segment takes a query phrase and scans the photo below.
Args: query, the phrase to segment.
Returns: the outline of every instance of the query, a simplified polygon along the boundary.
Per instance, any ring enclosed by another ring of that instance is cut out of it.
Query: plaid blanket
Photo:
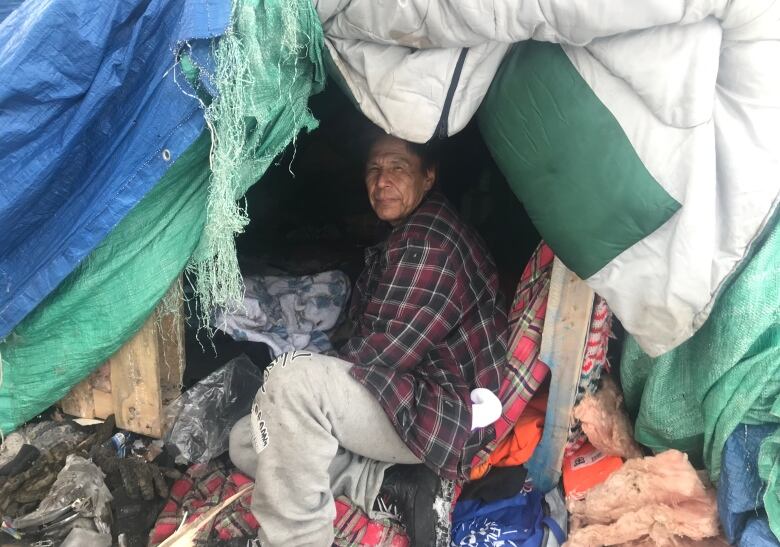
[[[335,499],[337,514],[334,524],[336,535],[333,546],[346,547],[380,546],[387,547],[409,547],[409,540],[404,529],[398,522],[391,519],[382,519],[372,520],[359,508],[353,505],[349,499],[343,496]]]
[[[245,475],[218,461],[214,461],[207,464],[194,464],[188,469],[183,477],[175,482],[171,489],[171,493],[150,534],[149,547],[155,547],[173,534],[182,522],[186,513],[186,523],[192,522],[208,510],[233,494],[241,487],[254,481]],[[391,518],[372,520],[346,497],[338,497],[335,502],[337,515],[333,523],[336,535],[334,545],[340,547],[409,547],[409,541],[403,527]],[[197,534],[194,545],[205,546],[212,539],[225,540],[256,537],[259,525],[251,511],[251,491],[221,512],[214,520]]]
[[[472,462],[473,467],[483,464],[509,434],[530,400],[547,376],[550,368],[538,358],[546,312],[554,254],[546,244],[542,241],[526,266],[520,279],[509,315],[510,341],[508,347],[508,364],[499,394],[503,409],[502,417],[495,423],[496,438],[476,454]],[[580,401],[585,394],[596,390],[602,371],[609,371],[609,364],[606,359],[611,327],[612,314],[603,298],[596,295],[584,359],[577,388],[576,402]],[[578,420],[571,424],[565,451],[568,456],[577,451],[586,440]]]
[[[584,360],[577,388],[577,392],[575,400],[575,407],[580,402],[586,393],[592,393],[597,390],[602,372],[609,372],[609,364],[607,360],[607,353],[609,338],[611,334],[612,315],[606,301],[597,295],[594,300],[594,307],[587,340]],[[577,452],[584,444],[587,439],[583,431],[579,420],[574,420],[571,425],[565,450],[565,455],[570,456]]]
[[[247,484],[253,482],[252,479],[218,461],[213,461],[206,464],[194,464],[186,472],[184,476],[173,484],[169,498],[159,515],[150,535],[149,542],[150,547],[157,546],[174,533],[186,515],[186,522],[190,523],[225,499],[236,493],[238,489]],[[205,546],[210,538],[218,538],[224,540],[245,537],[255,537],[258,524],[251,512],[251,491],[219,513],[213,521],[197,533],[195,540],[195,545]]]

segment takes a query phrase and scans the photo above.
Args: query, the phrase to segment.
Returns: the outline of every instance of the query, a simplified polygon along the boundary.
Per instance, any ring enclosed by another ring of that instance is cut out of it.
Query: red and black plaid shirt
[[[465,475],[466,469],[460,462],[470,463],[470,453],[476,452],[492,433],[492,427],[470,432],[471,418],[470,391],[478,386],[498,392],[506,354],[507,325],[505,312],[497,301],[498,280],[495,265],[481,240],[472,229],[463,224],[450,204],[439,194],[433,191],[404,223],[395,228],[385,243],[367,250],[365,268],[356,285],[350,311],[354,324],[353,335],[340,350],[341,357],[354,364],[351,374],[375,395],[409,449],[440,475],[452,479]]]

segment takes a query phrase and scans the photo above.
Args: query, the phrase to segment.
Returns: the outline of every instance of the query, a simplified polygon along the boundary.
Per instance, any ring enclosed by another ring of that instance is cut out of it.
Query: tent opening
[[[378,219],[369,204],[363,181],[363,165],[365,130],[370,123],[332,81],[321,94],[312,97],[310,107],[321,126],[311,133],[301,133],[244,197],[251,222],[236,242],[244,277],[283,272],[292,277],[334,270],[345,272],[353,286],[363,266],[365,248],[382,242],[391,227]],[[464,219],[480,233],[497,264],[502,292],[508,308],[523,268],[541,239],[523,206],[513,193],[482,139],[475,120],[465,130],[440,142],[438,186]],[[217,357],[208,343],[198,344],[193,331],[189,337],[185,384],[195,381],[242,352],[252,356],[260,367],[271,360],[262,344],[234,340],[220,332],[214,339]]]

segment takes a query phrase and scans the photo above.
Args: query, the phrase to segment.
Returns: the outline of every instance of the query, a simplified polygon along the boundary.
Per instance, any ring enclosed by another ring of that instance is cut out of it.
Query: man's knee
[[[263,384],[257,395],[258,401],[269,400],[275,400],[281,395],[288,397],[307,396],[312,384],[317,385],[316,377],[324,372],[323,356],[305,351],[295,351],[281,355],[269,364],[265,370]]]
[[[229,437],[229,456],[234,465],[243,473],[253,478],[255,477],[257,462],[257,455],[252,442],[250,416],[248,415],[240,419],[232,428]]]

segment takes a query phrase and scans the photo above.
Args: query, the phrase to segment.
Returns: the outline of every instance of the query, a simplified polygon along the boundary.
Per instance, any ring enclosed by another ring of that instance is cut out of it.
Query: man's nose
[[[388,172],[384,170],[380,170],[377,177],[377,187],[382,188],[386,187],[390,185],[390,178]]]

